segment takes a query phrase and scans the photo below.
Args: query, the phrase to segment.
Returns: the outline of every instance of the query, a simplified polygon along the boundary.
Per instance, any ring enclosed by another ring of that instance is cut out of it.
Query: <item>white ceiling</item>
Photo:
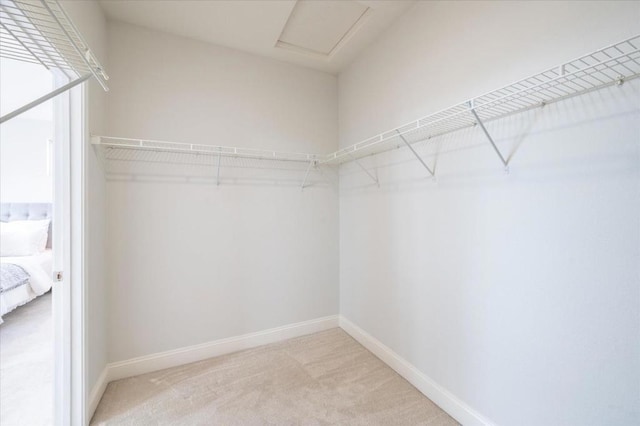
[[[396,19],[413,4],[413,0],[209,0],[99,0],[108,19],[120,21],[240,50],[336,74],[343,69]]]

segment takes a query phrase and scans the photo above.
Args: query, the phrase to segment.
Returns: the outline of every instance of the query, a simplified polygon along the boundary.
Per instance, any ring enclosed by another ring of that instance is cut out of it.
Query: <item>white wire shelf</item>
[[[0,56],[11,59],[38,64],[48,69],[60,69],[71,78],[93,75],[106,91],[108,77],[81,35],[57,0],[0,0]]]
[[[506,167],[507,162],[497,149],[483,123],[575,96],[632,79],[640,75],[640,35],[638,35],[519,81],[385,132],[330,154],[320,164],[337,164],[384,152],[404,145],[408,146],[428,170],[432,172],[411,147],[412,144],[479,124]]]
[[[297,162],[314,164],[326,158],[326,156],[306,153],[286,152],[247,148],[185,143],[164,141],[102,136],[92,136],[91,142],[97,149],[102,150],[106,159],[115,158],[108,152],[116,150],[151,151],[176,154],[175,159],[184,158],[184,155],[240,158],[260,160],[267,160]]]
[[[183,161],[185,154],[309,163],[309,167],[321,165],[337,165],[405,146],[411,151],[433,177],[434,172],[413,148],[413,144],[435,137],[473,126],[479,126],[485,135],[506,169],[509,163],[498,149],[484,123],[612,85],[621,84],[640,75],[640,35],[638,35],[568,62],[556,67],[398,127],[327,155],[285,152],[245,148],[101,136],[94,136],[91,141],[98,150],[127,150],[143,152],[154,151],[181,154],[175,158]],[[358,162],[361,168],[377,183],[377,178]],[[127,155],[128,161],[136,161],[136,155]],[[107,159],[117,159],[114,155],[103,155]],[[140,155],[140,162],[148,158]],[[171,161],[166,155],[162,160]]]

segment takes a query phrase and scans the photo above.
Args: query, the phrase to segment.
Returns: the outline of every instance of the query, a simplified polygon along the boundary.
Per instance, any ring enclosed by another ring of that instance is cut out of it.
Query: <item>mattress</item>
[[[15,287],[0,294],[0,323],[2,323],[2,316],[18,307],[27,303],[50,289],[52,285],[52,280],[51,280],[53,264],[52,250],[48,249],[43,252],[36,255],[20,257],[0,258],[0,261],[4,263],[16,264],[26,271],[30,276],[29,280],[26,284]]]

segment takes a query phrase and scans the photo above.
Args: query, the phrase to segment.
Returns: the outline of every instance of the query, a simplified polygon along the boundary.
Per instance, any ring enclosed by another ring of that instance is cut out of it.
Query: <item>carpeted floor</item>
[[[53,415],[53,327],[51,294],[50,292],[18,308],[3,317],[4,322],[0,327],[0,425],[5,426],[18,426],[27,425],[31,426],[52,425]]]
[[[458,423],[362,346],[340,329],[333,329],[319,333],[182,366],[113,382],[109,384],[92,420],[91,425],[403,425],[457,425]]]

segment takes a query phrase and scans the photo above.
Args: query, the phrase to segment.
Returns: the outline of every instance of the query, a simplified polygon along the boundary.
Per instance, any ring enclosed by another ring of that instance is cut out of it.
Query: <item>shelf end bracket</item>
[[[499,150],[490,134],[482,121],[479,117],[476,111],[474,106],[473,101],[469,101],[469,108],[476,121],[489,141],[492,147],[504,166],[506,172],[508,169],[508,162]]]

